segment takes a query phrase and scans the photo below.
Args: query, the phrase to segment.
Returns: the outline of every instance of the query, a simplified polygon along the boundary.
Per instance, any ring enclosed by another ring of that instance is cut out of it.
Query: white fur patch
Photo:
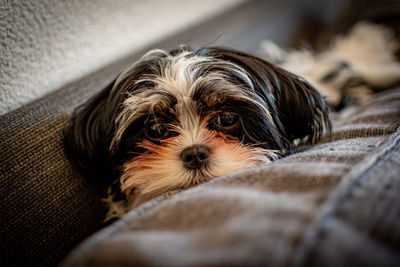
[[[287,70],[305,78],[309,82],[324,96],[327,97],[328,102],[335,105],[339,103],[342,97],[343,92],[341,90],[350,79],[359,77],[366,81],[368,85],[361,85],[353,88],[347,93],[359,99],[361,103],[369,99],[372,92],[371,87],[388,87],[400,81],[400,63],[396,61],[394,53],[399,47],[399,42],[394,37],[394,33],[386,27],[365,22],[360,22],[353,27],[347,36],[338,36],[327,50],[321,53],[316,53],[306,49],[287,52],[280,48],[270,41],[264,41],[261,45],[261,56],[265,59],[277,64],[281,67]],[[337,74],[337,76],[328,82],[322,82],[321,78],[338,68],[344,62],[350,66]]]
[[[338,37],[331,49],[331,54],[339,59],[344,60],[350,64],[354,70],[360,74],[370,85],[378,87],[386,87],[400,80],[400,64],[396,60],[394,53],[399,48],[399,44],[391,30],[383,26],[362,22],[355,25],[350,34],[344,37]]]

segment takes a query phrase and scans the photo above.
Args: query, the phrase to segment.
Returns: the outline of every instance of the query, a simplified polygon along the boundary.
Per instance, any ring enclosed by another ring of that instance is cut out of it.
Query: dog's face
[[[78,110],[74,115],[66,137],[67,145],[75,158],[87,167],[101,170],[105,165],[120,175],[121,190],[131,199],[139,203],[173,189],[187,188],[213,178],[271,161],[282,151],[289,148],[298,140],[315,142],[329,125],[327,114],[327,108],[318,92],[298,77],[257,58],[239,52],[216,48],[205,48],[193,50],[187,47],[182,47],[170,51],[152,50],[118,76],[115,81],[87,104]]]

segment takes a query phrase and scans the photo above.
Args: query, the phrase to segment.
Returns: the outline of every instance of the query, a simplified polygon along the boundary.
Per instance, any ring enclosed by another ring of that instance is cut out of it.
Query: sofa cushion
[[[69,159],[64,151],[63,138],[63,129],[70,118],[73,108],[83,102],[97,91],[106,86],[101,81],[93,82],[94,77],[90,77],[0,117],[0,200],[1,218],[0,223],[1,249],[1,264],[7,266],[34,265],[40,263],[41,266],[53,266],[61,261],[72,248],[85,238],[103,226],[104,214],[104,206],[100,200],[102,196],[96,182],[88,180]],[[111,79],[116,73],[100,71],[98,75]]]
[[[251,265],[284,266],[292,265],[303,266],[397,266],[400,262],[400,128],[400,89],[395,89],[378,95],[370,102],[365,105],[348,109],[334,116],[333,133],[314,146],[300,148],[296,153],[259,168],[245,170],[223,177],[215,179],[186,191],[172,192],[144,204],[129,213],[123,218],[82,243],[64,262],[64,266],[122,266],[126,265],[179,266]]]

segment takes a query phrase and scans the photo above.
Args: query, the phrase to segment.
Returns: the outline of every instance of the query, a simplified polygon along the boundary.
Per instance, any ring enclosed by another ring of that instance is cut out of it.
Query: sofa
[[[332,134],[324,137],[316,144],[297,148],[284,157],[269,164],[220,177],[184,191],[176,190],[146,202],[114,222],[104,222],[106,208],[101,199],[105,197],[105,189],[100,177],[89,178],[64,151],[63,131],[74,109],[105,87],[117,74],[141,55],[146,48],[122,59],[116,60],[105,67],[0,117],[0,206],[1,210],[0,231],[0,265],[5,266],[275,266],[400,266],[400,87],[393,87],[379,92],[368,102],[358,106],[350,106],[338,112],[332,112]],[[180,43],[195,43],[200,38],[210,37],[210,29],[241,29],[240,33],[223,40],[221,45],[235,44],[237,49],[253,52],[261,39],[266,20],[261,13],[252,13],[254,17],[238,22],[244,9],[256,10],[260,3],[247,5],[157,43],[153,46],[168,48]],[[309,31],[298,31],[295,39],[303,38]]]

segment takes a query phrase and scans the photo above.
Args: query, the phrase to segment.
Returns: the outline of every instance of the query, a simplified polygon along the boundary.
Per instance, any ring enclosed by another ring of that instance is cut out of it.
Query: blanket
[[[333,132],[315,145],[298,149],[291,154],[270,164],[218,178],[185,191],[167,193],[140,206],[118,221],[94,235],[74,250],[64,262],[62,266],[219,266],[223,265],[238,266],[260,265],[265,266],[400,266],[400,87],[377,95],[370,101],[360,106],[349,108],[333,115]]]

